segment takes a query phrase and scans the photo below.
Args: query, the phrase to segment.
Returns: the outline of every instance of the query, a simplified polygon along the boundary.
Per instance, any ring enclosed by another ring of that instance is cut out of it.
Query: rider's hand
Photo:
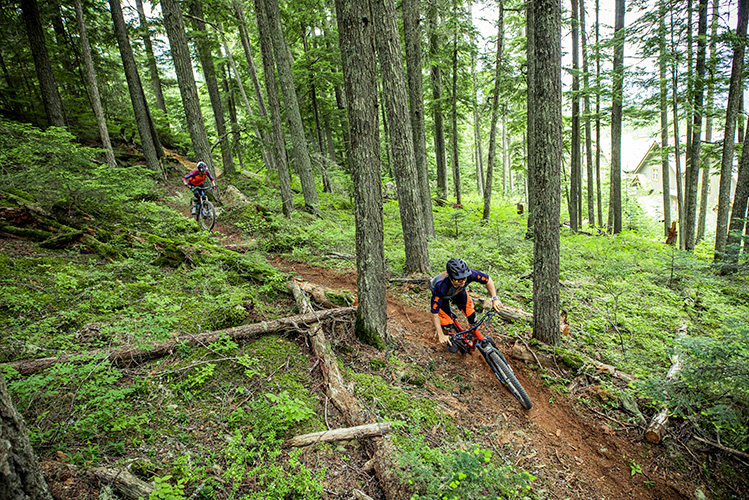
[[[498,300],[492,300],[492,308],[493,308],[495,312],[499,313],[503,305],[500,300],[496,299]]]
[[[451,340],[449,336],[444,334],[443,330],[441,328],[436,330],[437,337],[440,344],[452,344]]]

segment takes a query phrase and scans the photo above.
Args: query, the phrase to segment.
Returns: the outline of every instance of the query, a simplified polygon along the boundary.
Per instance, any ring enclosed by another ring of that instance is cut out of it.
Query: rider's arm
[[[433,322],[435,328],[435,332],[438,340],[441,344],[444,344],[450,342],[449,336],[445,335],[441,325],[441,321],[440,320],[438,312],[437,314],[432,314]]]
[[[207,176],[210,180],[214,189],[216,188],[216,183],[210,172],[210,170],[206,170]]]
[[[492,308],[497,312],[499,312],[502,306],[501,302],[497,296],[495,286],[492,279],[488,278],[486,285],[487,290],[490,295],[492,303]]]
[[[182,178],[183,182],[185,185],[186,187],[188,184],[188,179],[189,179],[198,172],[196,170],[187,174]]]

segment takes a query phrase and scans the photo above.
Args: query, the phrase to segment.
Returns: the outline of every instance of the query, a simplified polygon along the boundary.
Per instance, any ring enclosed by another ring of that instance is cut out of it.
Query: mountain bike
[[[194,215],[195,220],[200,222],[203,228],[210,231],[214,227],[216,220],[216,214],[214,206],[208,199],[206,192],[210,189],[202,186],[197,186],[192,188],[197,195],[199,201],[196,207],[196,211]]]
[[[491,337],[482,335],[478,328],[484,321],[489,322],[496,313],[492,308],[467,330],[462,329],[455,319],[454,324],[458,331],[450,335],[451,342],[463,353],[472,354],[477,347],[498,379],[521,404],[526,409],[532,409],[532,403],[526,392],[519,382],[514,372],[504,356],[498,348]]]

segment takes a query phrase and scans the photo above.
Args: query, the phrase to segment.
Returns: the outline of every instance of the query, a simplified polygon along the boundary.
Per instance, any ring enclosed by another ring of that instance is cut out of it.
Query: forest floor
[[[484,434],[494,449],[509,449],[515,463],[539,478],[534,488],[545,489],[551,498],[606,499],[693,499],[697,489],[707,490],[675,470],[670,452],[664,446],[652,445],[643,440],[644,428],[633,425],[622,425],[599,416],[579,404],[575,399],[559,393],[542,380],[537,369],[511,357],[511,344],[507,341],[498,344],[513,365],[520,381],[533,402],[532,410],[524,410],[509,392],[503,388],[480,355],[470,356],[450,353],[437,342],[428,305],[428,286],[424,284],[389,287],[387,303],[388,331],[395,348],[393,354],[407,363],[429,369],[433,376],[462,381],[467,389],[458,393],[447,392],[426,381],[423,392],[439,403],[441,409],[461,422],[463,426]],[[268,261],[280,270],[309,283],[357,294],[356,272],[343,272],[271,255]],[[227,237],[223,243],[234,248],[241,247],[246,237],[235,228],[221,223],[220,218],[215,230]],[[638,464],[642,473],[631,473]],[[500,324],[494,331],[502,333]]]
[[[420,367],[429,374],[423,386],[407,386],[408,394],[434,401],[442,412],[454,418],[460,428],[470,430],[475,440],[537,477],[532,486],[543,498],[566,499],[682,499],[705,498],[697,490],[708,492],[696,467],[677,467],[673,455],[675,446],[651,445],[643,440],[644,427],[618,421],[580,403],[576,397],[566,394],[543,377],[537,367],[512,358],[512,340],[505,335],[502,322],[497,320],[489,331],[510,362],[533,403],[532,410],[524,410],[508,391],[503,388],[479,354],[473,356],[452,354],[437,342],[428,308],[429,292],[425,284],[390,284],[388,290],[387,307],[389,346],[387,355],[396,357],[406,365]],[[341,494],[330,498],[352,498],[350,491],[366,483],[369,495],[382,498],[373,475],[358,469],[368,459],[360,446],[347,461],[329,454],[322,459],[326,469],[326,491]],[[281,271],[310,283],[356,294],[357,284],[355,271],[342,271],[271,255],[267,261]],[[386,353],[360,344],[350,335],[346,338],[330,340],[335,352],[345,365],[359,371],[367,371],[371,360],[387,361]],[[220,235],[219,244],[238,251],[252,247],[252,236],[222,221],[220,215],[214,231]],[[42,465],[53,489],[78,482],[63,470],[55,469],[47,462]],[[407,385],[392,371],[386,379],[390,385]],[[184,189],[176,178],[167,190],[177,195]],[[310,369],[322,385],[316,362],[310,353]],[[326,406],[332,424],[342,423],[340,416]],[[444,435],[435,427],[427,440],[439,441]],[[177,207],[185,216],[189,216],[189,206]],[[433,380],[446,380],[452,383],[435,385]],[[321,459],[319,455],[312,459],[319,467]],[[89,498],[83,495],[57,498]]]

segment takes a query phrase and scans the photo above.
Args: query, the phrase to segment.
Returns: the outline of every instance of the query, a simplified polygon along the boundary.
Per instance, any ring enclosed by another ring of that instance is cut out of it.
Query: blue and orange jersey
[[[432,291],[431,306],[431,311],[434,315],[438,313],[444,299],[448,300],[454,296],[464,291],[468,284],[473,282],[477,282],[485,285],[489,279],[488,275],[479,271],[471,270],[471,275],[467,277],[465,284],[461,287],[454,287],[446,271],[432,278],[430,285]]]
[[[190,185],[195,186],[201,186],[207,176],[213,183],[214,180],[209,171],[201,172],[199,170],[195,170],[188,174],[183,177],[183,181],[187,181]]]

